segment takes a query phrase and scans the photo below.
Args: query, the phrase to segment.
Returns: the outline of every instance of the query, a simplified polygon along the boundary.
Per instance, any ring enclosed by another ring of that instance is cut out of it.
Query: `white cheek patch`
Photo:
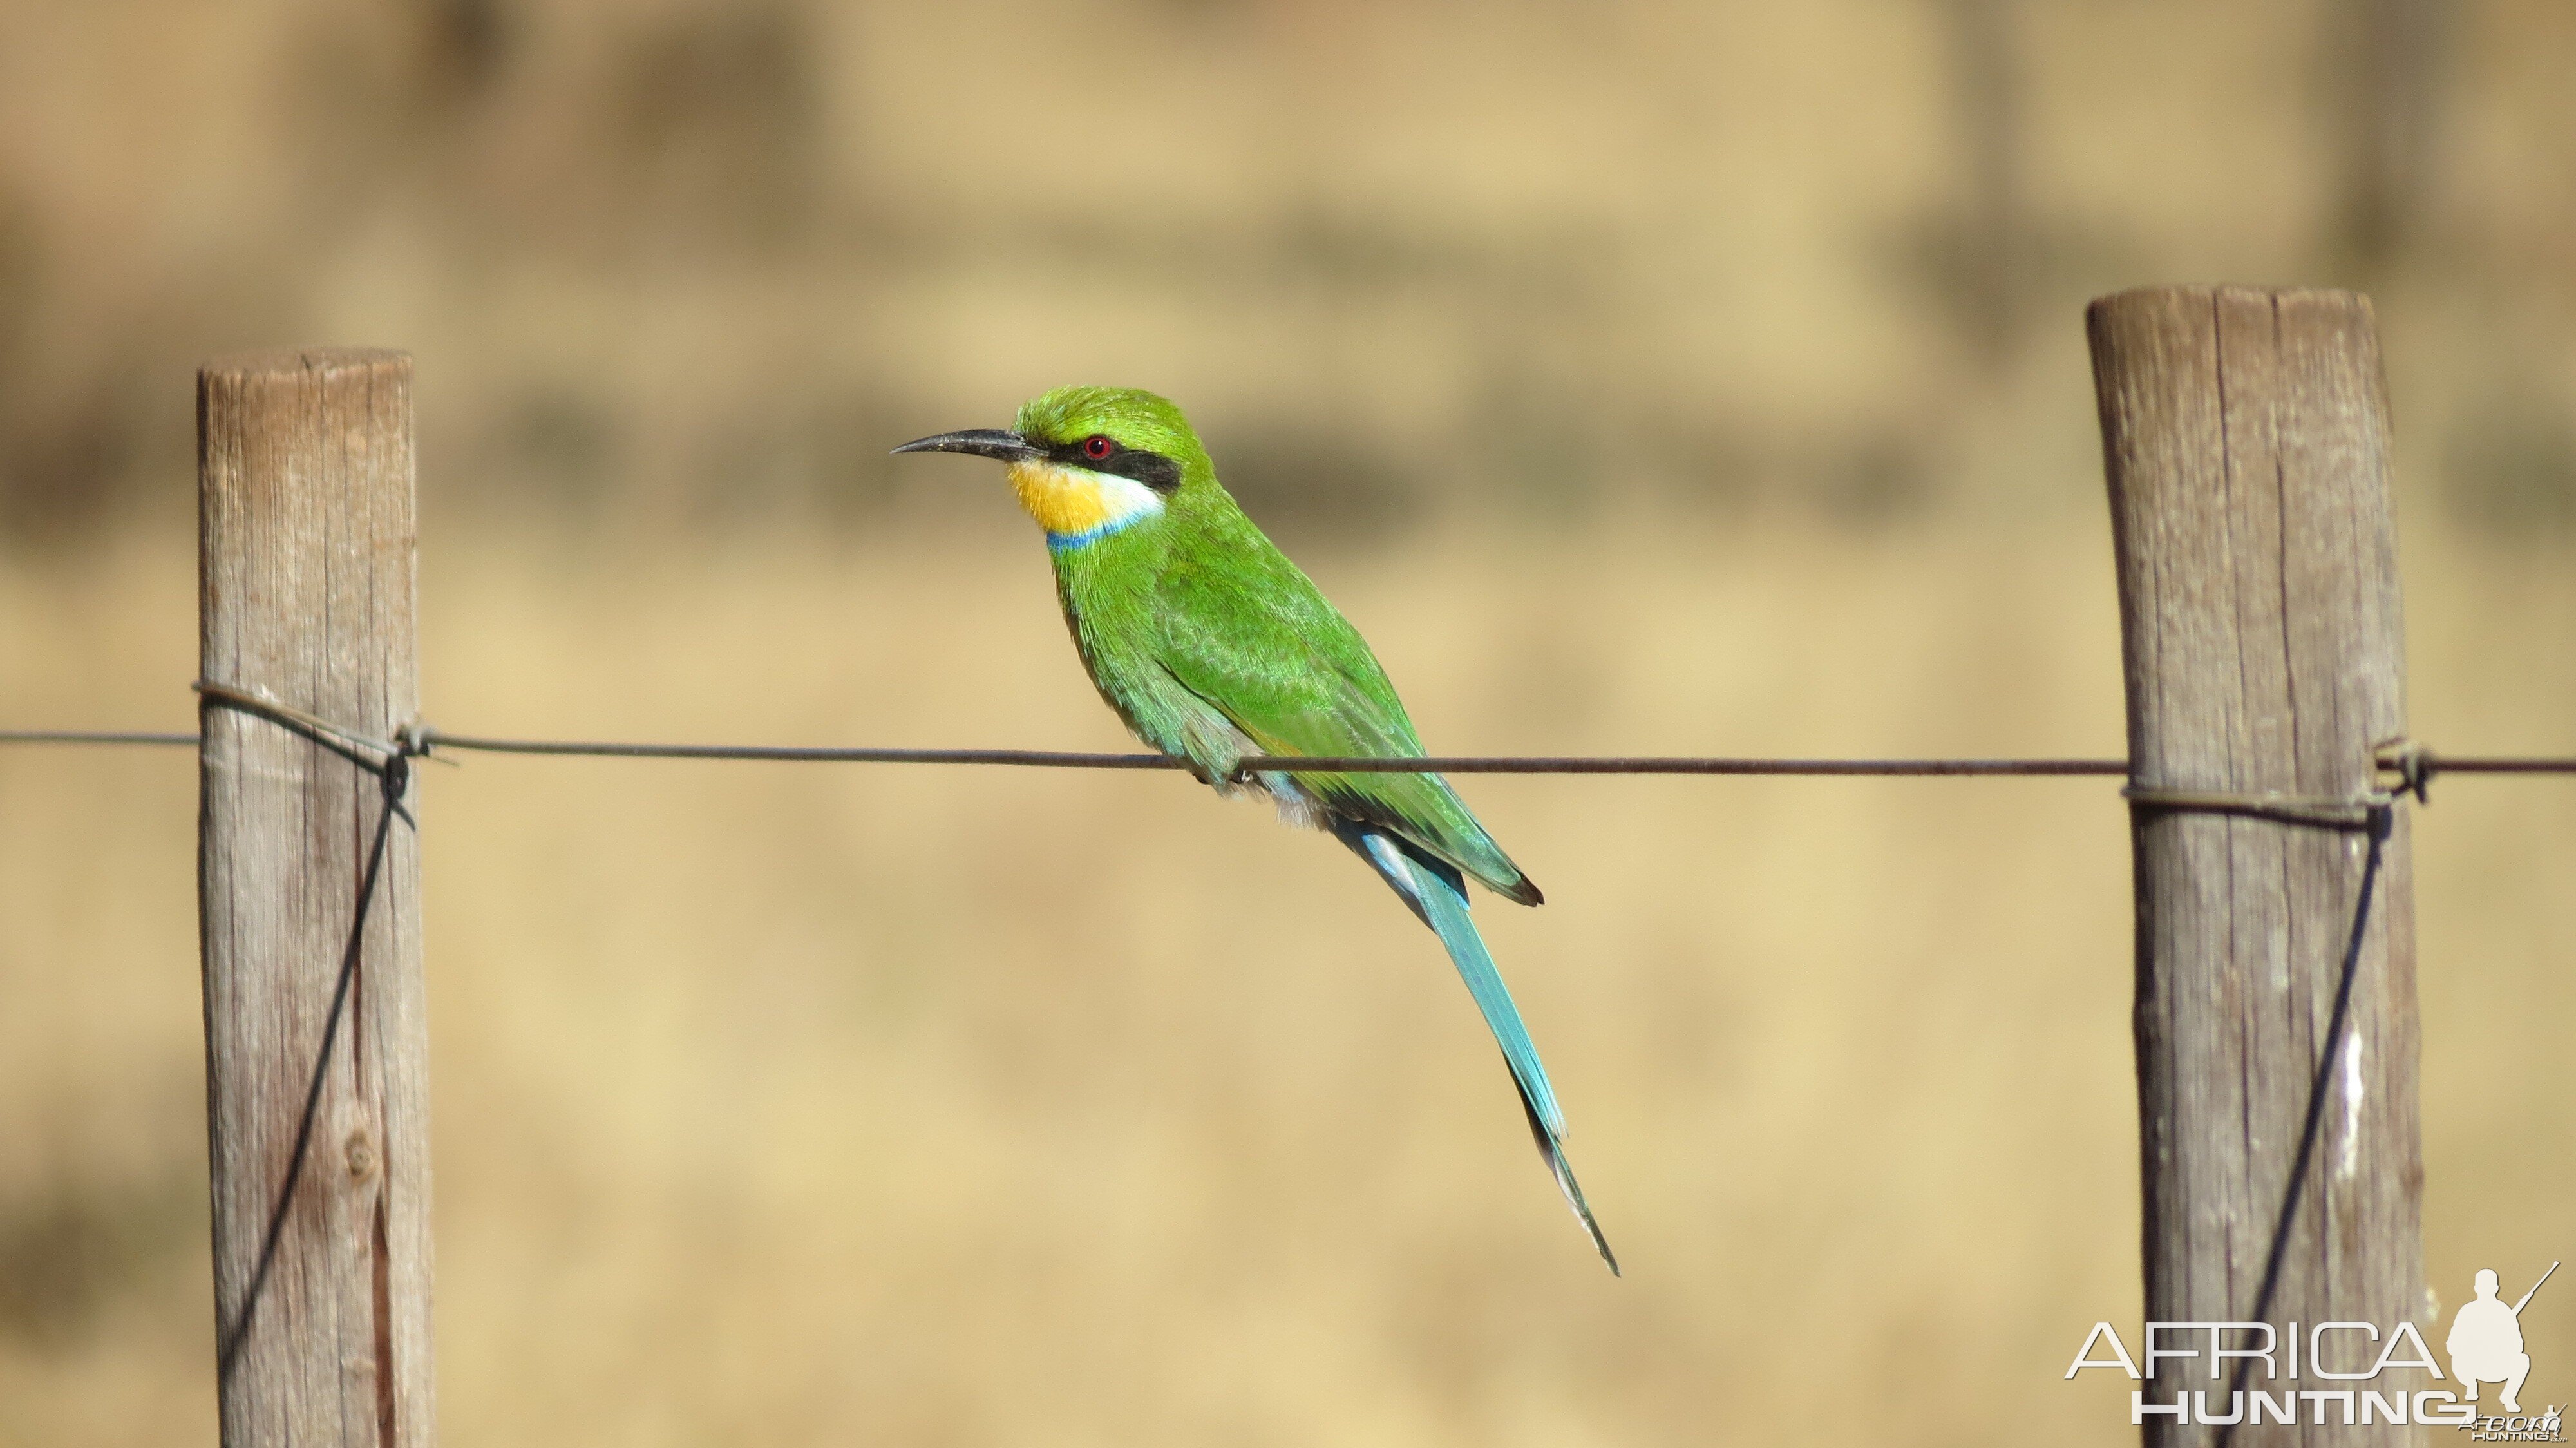
[[[1123,476],[1111,474],[1084,473],[1099,489],[1103,518],[1100,526],[1112,530],[1163,513],[1166,508],[1164,498],[1144,483]]]

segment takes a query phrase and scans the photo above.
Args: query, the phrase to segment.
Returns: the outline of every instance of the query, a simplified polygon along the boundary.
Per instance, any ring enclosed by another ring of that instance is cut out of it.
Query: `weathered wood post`
[[[2088,312],[2117,557],[2127,686],[2137,920],[2135,1032],[2141,1105],[2146,1319],[2165,1322],[2270,1322],[2284,1373],[2297,1326],[2297,1375],[2268,1378],[2260,1360],[2213,1361],[2210,1332],[2161,1334],[2157,1346],[2200,1354],[2148,1363],[2147,1404],[2205,1391],[2208,1415],[2227,1416],[2236,1389],[2399,1393],[2437,1386],[2422,1372],[2393,1370],[2372,1381],[2321,1378],[2367,1370],[2400,1322],[2429,1326],[2421,1265],[2416,1003],[2408,823],[2403,807],[2357,807],[2379,784],[2374,755],[2404,732],[2402,636],[2382,367],[2369,302],[2345,292],[2165,286],[2102,298]],[[2150,1443],[2259,1445],[2310,1441],[2322,1410],[2338,1443],[2417,1443],[2414,1426],[2339,1427],[2344,1403],[2294,1400],[2300,1427],[2253,1420],[2226,1428],[2149,1413]],[[2262,1333],[2229,1333],[2226,1348],[2261,1348]],[[2380,1343],[2356,1329],[2314,1330],[2330,1322],[2374,1324]]]
[[[428,1445],[432,1438],[426,1029],[421,962],[417,841],[408,817],[393,817],[408,770],[210,693],[201,712],[201,918],[220,1413],[224,1445]],[[258,695],[359,735],[387,741],[416,715],[414,472],[408,356],[388,351],[322,350],[218,358],[200,371],[201,674],[206,683]]]

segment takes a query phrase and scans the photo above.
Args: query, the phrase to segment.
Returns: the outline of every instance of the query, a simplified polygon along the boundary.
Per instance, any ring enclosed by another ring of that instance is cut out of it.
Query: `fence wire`
[[[1700,756],[1606,756],[1257,757],[1240,761],[1244,772],[1404,773],[1560,775],[1976,777],[2019,776],[2127,776],[2129,761],[2117,758],[1768,758]],[[1187,770],[1188,763],[1159,753],[1114,753],[1015,749],[824,747],[515,739],[457,734],[420,726],[406,732],[403,742],[378,744],[386,752],[438,757],[441,751],[541,756],[984,766],[1132,770]],[[2450,756],[2419,749],[2423,781],[2441,774],[2576,775],[2576,757],[2512,756]],[[0,744],[196,747],[199,734],[124,731],[0,730]]]

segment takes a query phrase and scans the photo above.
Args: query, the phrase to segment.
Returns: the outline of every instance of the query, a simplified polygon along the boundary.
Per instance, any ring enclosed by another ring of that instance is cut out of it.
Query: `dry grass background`
[[[529,734],[1119,746],[1056,623],[1040,551],[994,481],[959,463],[889,471],[881,449],[1075,376],[1157,384],[1194,406],[1230,476],[1372,639],[1442,750],[2110,753],[2120,739],[2116,630],[2076,306],[2115,285],[2207,275],[2365,284],[2382,300],[2398,412],[2416,732],[2443,748],[2564,751],[2575,714],[2576,112],[2561,79],[2576,27],[2538,0],[2442,7],[2434,44],[2392,46],[2427,7],[1933,3],[1613,7],[1180,4],[333,6],[18,5],[0,28],[0,720],[183,727],[194,657],[186,369],[219,347],[322,338],[413,347],[424,425],[424,696],[443,725]],[[1568,1101],[1576,1160],[1631,1275],[1602,1275],[1529,1151],[1506,1082],[1434,943],[1338,849],[1164,776],[480,759],[426,783],[442,1419],[450,1442],[1550,1443],[2126,1441],[2125,1382],[2057,1380],[2089,1323],[2137,1316],[2125,837],[2104,783],[1478,779],[1469,793],[1551,902],[1481,910]],[[189,761],[183,754],[0,754],[0,1445],[187,1441],[213,1429]],[[2430,1275],[2447,1302],[2570,1253],[2573,784],[2450,781],[2419,825]],[[2534,1397],[2576,1398],[2576,1292],[2533,1304]]]

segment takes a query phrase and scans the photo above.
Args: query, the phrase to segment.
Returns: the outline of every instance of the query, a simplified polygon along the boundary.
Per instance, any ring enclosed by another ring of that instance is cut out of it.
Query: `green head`
[[[975,429],[923,438],[896,448],[894,452],[947,451],[995,458],[1008,464],[1007,477],[1024,507],[1046,532],[1051,548],[1079,547],[1128,528],[1156,523],[1184,490],[1216,487],[1212,464],[1181,410],[1162,396],[1136,389],[1078,386],[1055,389],[1022,405],[1011,430]]]

